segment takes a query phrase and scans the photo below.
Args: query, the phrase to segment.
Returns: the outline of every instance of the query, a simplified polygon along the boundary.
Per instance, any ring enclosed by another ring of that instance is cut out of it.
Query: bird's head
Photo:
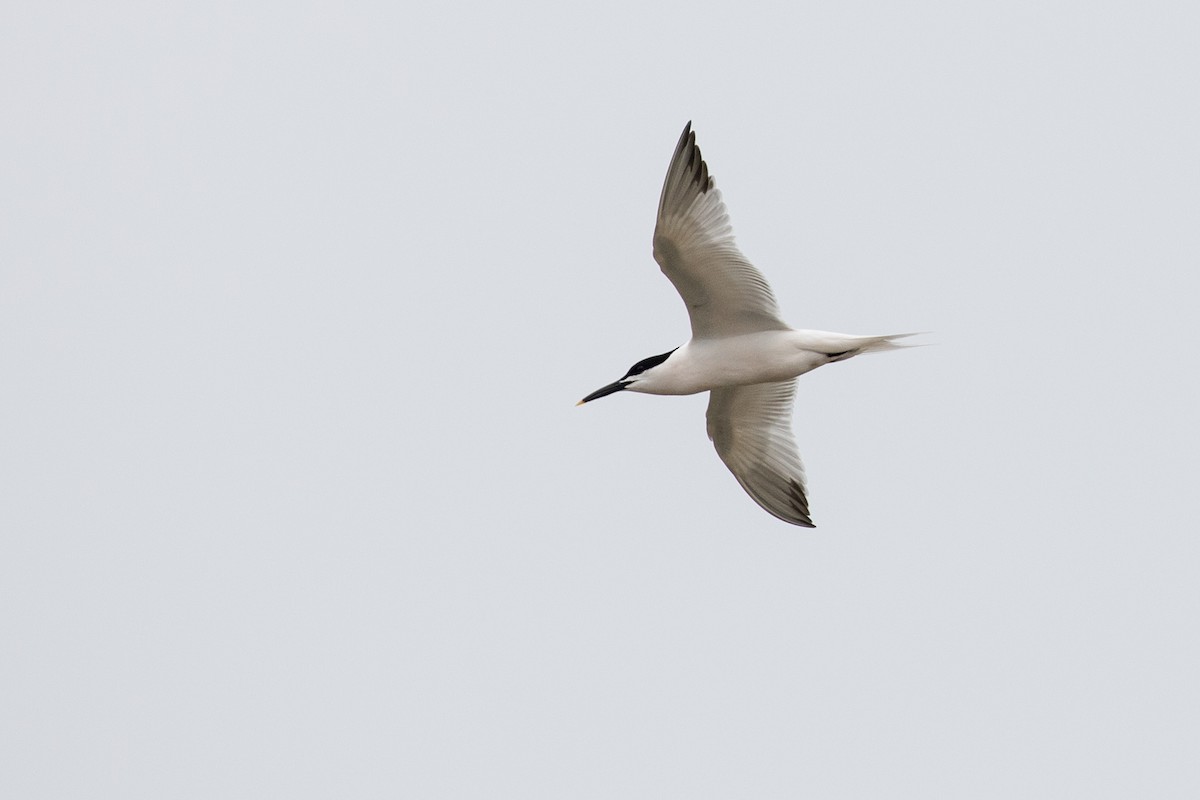
[[[583,398],[577,405],[581,405],[602,397],[627,389],[635,391],[645,391],[653,379],[656,368],[660,367],[675,351],[674,349],[666,353],[645,358],[633,365],[622,378],[595,391]],[[644,387],[639,389],[639,383]]]

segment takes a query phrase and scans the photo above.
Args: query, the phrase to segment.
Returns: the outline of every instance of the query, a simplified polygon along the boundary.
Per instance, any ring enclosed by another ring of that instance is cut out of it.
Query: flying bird
[[[690,318],[692,336],[688,342],[668,352],[639,360],[619,379],[585,396],[579,405],[625,390],[658,395],[685,395],[708,391],[707,432],[720,458],[752,499],[773,516],[797,526],[815,527],[810,516],[805,475],[790,423],[797,377],[826,364],[846,360],[860,354],[901,348],[895,341],[911,334],[865,336],[791,328],[782,321],[776,299],[764,275],[745,258],[735,243],[727,210],[703,159],[689,121],[679,140],[662,187],[653,242],[653,256],[684,301]]]

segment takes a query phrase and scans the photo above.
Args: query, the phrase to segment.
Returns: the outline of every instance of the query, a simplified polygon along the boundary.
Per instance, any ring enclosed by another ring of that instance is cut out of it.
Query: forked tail
[[[920,333],[904,333],[887,335],[858,336],[841,334],[828,334],[826,340],[822,341],[819,350],[827,354],[832,362],[841,361],[862,354],[923,346],[919,344],[900,344],[896,340],[918,335]]]

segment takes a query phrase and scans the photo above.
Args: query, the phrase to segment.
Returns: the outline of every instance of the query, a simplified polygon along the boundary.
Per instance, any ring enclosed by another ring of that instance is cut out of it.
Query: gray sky
[[[18,798],[534,798],[1195,797],[1200,781],[1200,555],[1195,518],[1200,182],[1200,14],[1193,3],[483,4],[16,3],[0,28],[0,658],[0,796]],[[692,118],[744,251],[768,275],[792,324],[864,334],[927,329],[937,346],[858,359],[801,378],[795,422],[818,530],[793,529],[758,509],[721,465],[704,434],[705,397],[616,396],[577,410],[577,398],[688,337],[685,309],[649,256],[654,207],[676,137]]]

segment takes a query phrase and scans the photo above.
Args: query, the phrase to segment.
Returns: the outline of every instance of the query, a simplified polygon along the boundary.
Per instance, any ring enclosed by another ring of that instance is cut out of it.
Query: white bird
[[[792,329],[781,320],[775,297],[764,276],[742,254],[735,243],[727,210],[702,158],[689,122],[680,137],[663,184],[653,241],[653,257],[684,300],[690,318],[692,338],[672,351],[638,361],[618,380],[584,397],[578,405],[624,390],[661,395],[683,395],[710,391],[706,428],[718,454],[747,493],[765,510],[787,523],[814,528],[809,512],[804,471],[790,426],[796,377],[823,365],[866,353],[900,348],[893,340],[914,334],[860,336],[821,331]]]

